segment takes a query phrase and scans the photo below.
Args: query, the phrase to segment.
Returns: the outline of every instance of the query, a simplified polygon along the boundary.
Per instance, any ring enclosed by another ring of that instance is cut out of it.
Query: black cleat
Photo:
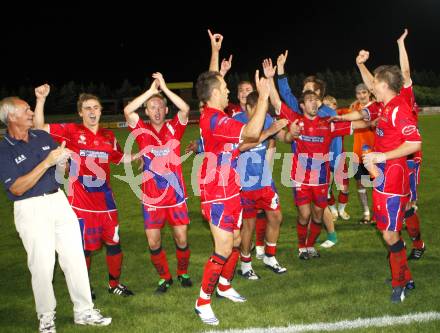
[[[191,280],[189,275],[187,274],[181,274],[183,275],[178,275],[178,279],[180,282],[182,287],[186,288],[188,287],[192,287],[193,285],[192,281]]]
[[[396,304],[399,303],[403,302],[403,301],[405,298],[405,287],[401,287],[400,286],[393,288],[393,289],[391,297],[391,302]]]
[[[420,260],[423,255],[425,251],[425,246],[423,246],[423,247],[419,249],[415,248],[412,249],[410,255],[408,256],[408,260]]]
[[[302,260],[309,260],[309,255],[307,251],[308,250],[300,250],[298,256],[299,259]]]
[[[167,280],[163,279],[160,279],[158,285],[157,289],[155,291],[156,294],[163,294],[167,292],[167,291],[173,283],[173,280],[171,279]]]
[[[119,295],[123,297],[133,296],[135,294],[130,290],[123,284],[118,284],[117,286],[113,288],[109,287],[107,291],[111,294]]]

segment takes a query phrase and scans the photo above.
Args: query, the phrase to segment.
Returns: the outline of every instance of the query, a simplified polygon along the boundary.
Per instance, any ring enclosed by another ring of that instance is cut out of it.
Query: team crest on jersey
[[[383,130],[378,127],[376,127],[376,134],[381,137],[385,136],[384,135],[384,134]]]
[[[82,133],[79,137],[78,142],[78,144],[86,144],[86,138]]]

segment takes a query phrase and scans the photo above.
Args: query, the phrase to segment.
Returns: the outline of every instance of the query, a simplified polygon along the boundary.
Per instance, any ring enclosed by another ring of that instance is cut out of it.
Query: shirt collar
[[[8,131],[6,131],[4,138],[11,146],[15,146],[15,145],[24,140],[18,140],[10,136]],[[32,139],[33,138],[37,137],[37,135],[34,130],[29,130],[29,135]]]

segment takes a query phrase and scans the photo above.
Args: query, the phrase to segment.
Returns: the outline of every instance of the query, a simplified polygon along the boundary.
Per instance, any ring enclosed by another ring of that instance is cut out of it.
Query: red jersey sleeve
[[[400,134],[403,141],[412,142],[422,142],[421,137],[417,127],[417,123],[411,111],[409,106],[404,106],[400,105],[400,106],[394,108],[391,114],[391,118],[392,124],[397,130]]]
[[[242,131],[245,125],[242,123],[234,119],[229,117],[225,114],[220,116],[218,113],[211,117],[210,122],[210,128],[212,132],[212,136],[216,138],[219,142],[234,143],[238,143],[241,141],[241,137]]]
[[[300,116],[296,113],[283,102],[282,101],[280,109],[278,113],[279,117],[282,119],[286,119],[290,122],[294,122],[296,119],[300,119]]]
[[[66,145],[70,140],[69,130],[70,124],[66,123],[62,123],[60,124],[49,124],[49,132],[53,139],[59,143],[61,143],[66,140]]]
[[[171,120],[165,125],[170,126],[171,126],[171,132],[174,133],[174,137],[178,140],[182,140],[180,139],[182,138],[187,125],[188,121],[185,123],[181,123],[181,122],[177,113],[172,120]]]
[[[116,137],[113,137],[113,149],[110,154],[109,158],[110,162],[114,163],[115,164],[119,164],[121,161],[124,155],[124,154],[118,142],[117,141]]]
[[[361,111],[364,116],[364,120],[371,121],[373,121],[379,117],[381,110],[382,104],[377,102],[374,102],[369,105],[361,110]]]
[[[352,124],[351,122],[346,121],[343,121],[339,122],[331,122],[330,125],[331,131],[331,135],[334,139],[334,137],[350,135],[353,133]]]

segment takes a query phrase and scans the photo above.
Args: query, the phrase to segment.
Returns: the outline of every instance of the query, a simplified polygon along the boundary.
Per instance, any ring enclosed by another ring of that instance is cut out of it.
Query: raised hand
[[[156,94],[160,92],[159,89],[160,85],[160,81],[159,83],[158,79],[154,79],[150,86],[149,90],[151,93],[152,94]]]
[[[397,41],[397,43],[403,43],[408,34],[408,30],[406,29],[404,29],[404,31],[402,35],[401,35]]]
[[[45,99],[48,95],[50,92],[50,87],[48,84],[44,84],[40,86],[35,88],[35,95],[37,99]]]
[[[272,61],[269,57],[268,59],[264,59],[262,64],[265,77],[269,79],[273,78],[275,75],[277,66],[273,67]]]
[[[159,72],[155,72],[157,73],[153,73],[152,76],[155,80],[159,86],[159,87],[161,90],[165,90],[167,87],[164,79],[162,74]]]
[[[369,59],[369,52],[365,50],[360,50],[358,56],[356,58],[356,62],[358,65],[363,64]]]
[[[223,77],[225,76],[228,71],[229,71],[232,66],[232,59],[233,55],[231,54],[228,60],[224,59],[222,60],[220,68],[220,72]]]
[[[259,94],[259,96],[264,98],[268,98],[270,93],[270,84],[269,80],[263,77],[260,78],[259,75],[259,70],[256,70],[255,75],[255,85]]]
[[[215,33],[213,34],[208,28],[208,32],[211,42],[211,47],[217,51],[220,51],[223,39],[223,37],[221,34]]]
[[[288,55],[288,50],[285,50],[285,52],[280,54],[277,59],[277,65],[280,69],[281,66],[283,69],[286,62]]]

